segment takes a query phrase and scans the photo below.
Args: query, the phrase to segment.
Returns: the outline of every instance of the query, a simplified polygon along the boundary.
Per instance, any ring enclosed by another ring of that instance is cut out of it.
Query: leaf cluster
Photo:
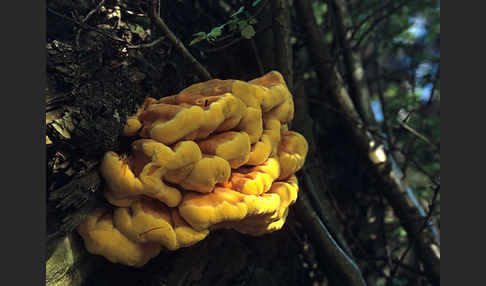
[[[205,40],[209,43],[213,43],[219,39],[223,34],[223,32],[229,34],[239,32],[240,36],[246,39],[251,39],[256,33],[254,26],[258,21],[252,12],[252,8],[256,7],[260,4],[261,0],[256,0],[251,3],[251,8],[246,7],[242,6],[235,12],[231,14],[226,22],[219,26],[213,28],[208,32],[201,31],[193,34],[194,38],[192,40],[189,44],[189,47],[197,43]]]

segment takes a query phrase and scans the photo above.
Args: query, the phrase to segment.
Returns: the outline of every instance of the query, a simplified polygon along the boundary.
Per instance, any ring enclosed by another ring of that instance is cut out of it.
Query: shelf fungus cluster
[[[233,229],[244,234],[261,235],[281,229],[287,216],[289,206],[297,200],[298,185],[295,173],[303,166],[308,148],[305,138],[298,133],[288,130],[288,125],[293,118],[294,111],[293,100],[281,74],[277,72],[272,72],[249,82],[234,80],[212,80],[190,86],[178,94],[157,100],[148,98],[134,116],[129,117],[121,135],[139,138],[132,142],[130,155],[120,155],[112,151],[106,152],[101,165],[101,173],[106,182],[105,198],[113,207],[96,210],[77,228],[89,252],[103,256],[112,262],[140,267],[163,250],[174,250],[192,245],[204,239],[211,230],[222,228]]]

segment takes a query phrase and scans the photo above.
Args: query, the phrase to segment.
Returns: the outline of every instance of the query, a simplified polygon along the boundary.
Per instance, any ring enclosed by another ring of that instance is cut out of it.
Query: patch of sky
[[[402,37],[398,37],[393,40],[396,42],[403,42],[412,41],[415,39],[423,37],[427,32],[426,27],[427,23],[425,18],[420,16],[410,18],[410,21],[414,24],[409,28],[408,32],[412,34],[414,39],[406,39]],[[423,63],[419,65],[416,71],[417,75],[417,79],[419,80],[428,74],[435,74],[437,71],[437,66],[430,63]],[[433,85],[429,83],[426,85],[421,87],[417,87],[415,91],[420,95],[420,100],[425,101],[429,99],[430,95]],[[383,116],[381,106],[379,100],[373,100],[371,104],[372,109],[376,119],[379,122],[383,120]],[[411,59],[405,56],[406,57],[402,57],[402,64],[409,65],[411,64]]]
[[[419,38],[425,35],[427,31],[426,26],[427,22],[424,18],[419,16],[420,17],[414,17],[410,20],[414,22],[411,28],[410,26],[409,32],[413,34],[415,38]],[[428,63],[423,63],[419,65],[416,71],[416,75],[418,80],[422,79],[425,75],[433,73],[436,69],[432,64]],[[426,101],[429,99],[432,88],[432,84],[427,84],[426,86],[416,88],[416,92],[420,95],[420,100]]]
[[[421,101],[427,101],[429,98],[434,84],[430,83],[419,89],[419,97]]]
[[[418,67],[416,71],[416,76],[419,81],[425,76],[432,73],[434,68],[433,67],[431,63],[423,63],[418,66]],[[430,93],[432,88],[432,84],[427,84],[427,85],[420,87],[416,88],[416,92],[420,95],[420,100],[427,101],[430,96]]]
[[[413,34],[416,38],[419,38],[425,35],[426,31],[426,20],[422,17],[418,16],[420,17],[414,17],[410,20],[414,22],[413,23],[412,27],[409,28],[409,32]]]
[[[375,118],[378,122],[381,122],[383,119],[383,115],[380,101],[377,100],[373,100],[371,103],[372,110],[374,114]]]

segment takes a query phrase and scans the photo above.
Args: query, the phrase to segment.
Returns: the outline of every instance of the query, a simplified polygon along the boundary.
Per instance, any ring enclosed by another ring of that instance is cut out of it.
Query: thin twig
[[[55,15],[75,24],[84,29],[90,30],[96,32],[113,40],[120,42],[126,43],[126,40],[124,40],[118,37],[112,35],[103,30],[93,27],[84,23],[82,23],[74,19],[64,15],[48,7],[47,10]]]
[[[148,48],[153,47],[157,45],[162,42],[162,41],[167,38],[164,36],[162,36],[152,42],[144,44],[134,45],[128,45],[127,48],[130,49],[135,49]]]
[[[367,132],[363,132],[362,123],[349,96],[335,67],[326,63],[331,57],[328,44],[324,40],[320,30],[318,29],[312,6],[312,0],[294,1],[296,10],[300,15],[301,22],[307,37],[309,51],[315,64],[317,76],[322,86],[321,93],[329,96],[331,102],[353,119],[345,121],[346,127],[357,149],[365,156],[371,151],[371,144],[375,139]],[[440,255],[430,247],[435,238],[435,229],[432,225],[427,231],[417,232],[422,223],[413,222],[409,219],[422,216],[421,207],[409,194],[409,188],[398,179],[396,174],[398,170],[390,170],[392,161],[387,160],[384,164],[375,162],[370,156],[364,157],[369,167],[370,174],[377,179],[377,186],[384,195],[409,235],[417,238],[416,247],[418,256],[423,263],[429,279],[434,284],[440,284]],[[355,122],[360,123],[357,127]]]
[[[367,23],[366,22],[375,16],[376,14],[381,13],[390,6],[395,3],[397,2],[392,0],[391,0],[386,3],[387,4],[382,5],[379,7],[374,9],[374,11],[367,16],[359,23],[355,25],[354,24],[353,31],[351,34],[350,39],[354,39],[355,36],[363,25]]]
[[[290,91],[293,91],[293,63],[292,48],[290,42],[290,36],[291,32],[290,23],[290,12],[288,0],[270,0],[271,7],[272,19],[274,58],[275,68],[280,71],[285,80]]]
[[[430,223],[430,219],[431,220],[433,216],[433,212],[436,206],[437,199],[440,188],[438,185],[435,189],[431,204],[430,204],[428,213],[424,220],[424,222],[420,229],[419,233],[423,231]],[[412,248],[414,244],[417,239],[414,237],[410,242],[407,248],[402,254],[398,261],[390,273],[390,279],[392,279],[395,274],[400,266],[403,264],[403,261],[408,253]]]
[[[206,49],[203,51],[208,53],[217,52],[223,50],[240,42],[240,41],[247,40],[247,39],[243,37],[239,37],[239,38],[234,39],[228,43],[214,48]],[[257,34],[258,34],[272,28],[272,27],[273,26],[269,25],[265,27],[257,30],[256,33]]]
[[[408,131],[426,143],[430,146],[434,148],[436,151],[440,151],[440,147],[433,143],[426,137],[411,127],[405,123],[400,123],[400,126],[407,131]]]
[[[99,10],[103,4],[104,4],[105,0],[102,0],[97,6],[97,7],[89,12],[84,18],[82,17],[78,17],[80,22],[80,23],[85,24],[93,14]],[[80,45],[80,38],[82,30],[82,28],[79,28],[76,34],[75,41],[77,47],[81,46]]]
[[[426,176],[427,176],[431,183],[435,185],[433,186],[440,186],[440,182],[439,181],[435,176],[431,174],[420,165],[413,157],[414,156],[409,156],[409,154],[400,149],[397,149],[398,151],[399,152],[405,156],[409,162],[413,163],[413,164],[417,170],[424,174]],[[414,136],[413,140],[415,138]]]
[[[338,108],[334,107],[328,103],[321,101],[323,100],[312,96],[308,96],[309,101],[320,104],[325,108],[343,117],[353,123],[354,123],[357,128],[361,129],[370,133],[375,136],[379,139],[385,141],[386,137],[382,134],[381,135],[380,131],[373,127],[363,125],[361,121],[359,121]]]
[[[246,40],[246,38],[241,37],[233,40],[228,43],[218,47],[207,49],[204,50],[204,51],[209,53],[216,52],[223,50],[238,43],[243,40]]]
[[[264,67],[260,56],[255,42],[254,38],[251,39],[251,44],[252,50],[254,54],[255,59],[257,63],[259,74],[261,77],[264,73]]]
[[[228,34],[217,38],[215,41],[215,43],[225,41],[223,40],[229,39],[238,34],[240,34],[240,30],[238,29],[236,29]],[[268,0],[264,0],[264,3],[260,4],[260,7],[258,11],[251,17],[256,18],[263,12],[265,7],[269,4]],[[258,31],[257,32],[258,34]]]
[[[379,18],[375,19],[371,25],[361,36],[356,42],[353,47],[353,49],[355,49],[360,46],[361,42],[366,38],[368,34],[374,30],[381,22],[385,20],[394,13],[399,10],[407,4],[407,0],[401,3],[401,4],[394,8],[390,10],[385,14]]]
[[[384,199],[384,195],[380,192],[380,208],[382,212],[382,213],[380,217],[380,225],[382,237],[382,241],[383,241],[386,260],[386,262],[391,269],[392,265],[392,258],[388,242],[386,235],[385,221],[386,211],[386,207]]]
[[[190,64],[195,74],[197,74],[201,80],[208,80],[213,79],[211,75],[206,69],[187,49],[184,45],[177,37],[169,28],[163,20],[157,13],[158,1],[156,0],[151,0],[151,6],[149,10],[149,16],[153,22],[162,32],[165,36],[183,56]]]
[[[438,70],[433,84],[428,101],[425,106],[426,108],[430,106],[433,101],[434,95],[437,85],[437,84],[440,79],[440,64],[439,62]]]
[[[83,21],[84,23],[89,20],[90,17],[101,8],[102,5],[104,4],[105,0],[102,0],[97,6],[96,8],[92,10],[84,17]]]
[[[416,141],[417,137],[413,137],[410,141],[408,141],[406,149],[405,161],[403,164],[402,168],[403,172],[401,180],[404,181],[406,180],[407,176],[408,166],[413,155],[412,154],[413,149],[412,151],[413,146]],[[401,152],[404,154],[405,154],[405,152]]]
[[[395,147],[394,146],[392,139],[393,134],[392,133],[388,116],[387,107],[387,103],[384,97],[383,92],[381,88],[381,83],[378,83],[379,87],[378,95],[379,97],[381,109],[383,117],[383,126],[386,134],[387,134],[386,138],[388,145],[388,149],[391,150]]]

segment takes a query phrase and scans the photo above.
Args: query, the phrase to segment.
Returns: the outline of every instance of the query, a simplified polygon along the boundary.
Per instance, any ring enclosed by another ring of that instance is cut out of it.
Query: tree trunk
[[[424,264],[429,280],[435,285],[440,284],[440,245],[436,238],[433,226],[424,222],[428,218],[421,211],[418,204],[413,201],[406,186],[400,181],[394,168],[393,163],[388,160],[383,150],[373,138],[370,132],[364,129],[364,125],[348,93],[344,87],[342,80],[332,63],[327,45],[320,34],[314,17],[310,0],[301,0],[297,5],[308,39],[310,53],[318,59],[315,67],[321,83],[324,86],[331,103],[342,112],[347,127],[346,130],[350,135],[356,145],[357,150],[361,151],[363,159],[369,167],[370,174],[392,206],[401,223],[407,231],[409,239],[414,243],[417,255]]]
[[[97,171],[100,160],[106,150],[128,151],[129,141],[118,136],[128,114],[132,114],[140,102],[147,96],[157,97],[170,94],[167,82],[159,82],[149,87],[142,85],[140,80],[155,82],[162,77],[170,78],[172,70],[160,68],[159,73],[152,72],[153,66],[143,58],[138,57],[130,63],[119,65],[118,58],[108,60],[105,48],[109,49],[111,42],[95,38],[100,44],[99,50],[86,52],[64,43],[54,41],[48,44],[47,73],[48,82],[46,98],[47,187],[48,231],[46,271],[46,285],[109,285],[120,284],[149,285],[309,285],[316,281],[322,281],[323,275],[312,244],[307,241],[305,231],[294,215],[290,215],[284,228],[277,232],[259,237],[253,237],[230,231],[214,231],[206,239],[191,247],[171,252],[164,252],[140,269],[110,263],[102,257],[88,254],[75,228],[93,208],[105,204],[101,194],[103,190],[103,182]],[[311,270],[302,265],[314,265]],[[303,242],[308,246],[304,250],[301,246]]]

